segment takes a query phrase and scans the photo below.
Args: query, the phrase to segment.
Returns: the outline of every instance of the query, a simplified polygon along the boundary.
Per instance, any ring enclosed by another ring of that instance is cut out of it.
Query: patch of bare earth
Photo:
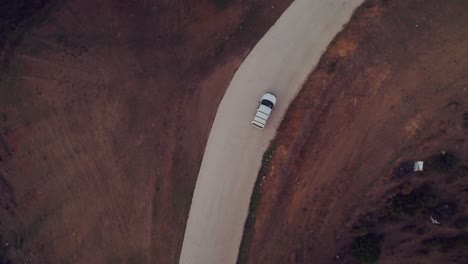
[[[207,138],[220,100],[233,74],[249,51],[289,5],[290,0],[264,1],[86,1],[70,0],[60,2],[41,22],[25,34],[6,64],[2,65],[0,84],[0,262],[20,263],[177,263],[193,191]],[[227,2],[218,6],[213,2]]]
[[[467,217],[468,211],[468,141],[468,30],[467,2],[455,0],[445,1],[394,1],[372,0],[364,3],[356,12],[351,21],[332,43],[288,111],[273,144],[274,151],[266,177],[261,186],[261,199],[256,211],[251,244],[248,250],[248,263],[341,263],[372,262],[379,256],[379,263],[464,263],[468,261]],[[425,171],[420,173],[411,172],[415,160],[425,160]]]

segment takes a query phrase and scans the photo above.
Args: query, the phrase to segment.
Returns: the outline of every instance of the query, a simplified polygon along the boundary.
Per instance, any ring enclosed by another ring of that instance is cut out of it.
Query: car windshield
[[[261,104],[266,106],[272,109],[273,109],[274,105],[273,103],[268,100],[265,99],[261,101]]]

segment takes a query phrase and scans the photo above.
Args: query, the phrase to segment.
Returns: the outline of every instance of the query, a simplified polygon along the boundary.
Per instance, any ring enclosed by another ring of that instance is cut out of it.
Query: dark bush
[[[468,128],[468,111],[466,112],[464,112],[463,117],[463,123],[465,128]]]
[[[364,225],[354,225],[351,230],[352,234],[357,235],[364,235],[368,233],[369,231],[368,227]]]
[[[399,194],[393,198],[391,205],[391,211],[393,215],[398,216],[413,216],[417,214],[422,210],[423,206],[422,200],[414,193],[416,192],[411,192],[411,193],[407,195]]]
[[[417,226],[414,224],[408,224],[404,226],[400,229],[405,232],[410,232],[416,230]]]
[[[464,229],[468,228],[468,216],[463,216],[461,217],[460,217],[456,220],[455,220],[453,225],[455,225],[453,226],[459,229]]]
[[[211,0],[211,2],[213,2],[216,6],[218,8],[222,9],[227,7],[231,2],[231,0]]]
[[[328,74],[330,74],[334,72],[335,72],[338,62],[338,60],[332,60],[334,61],[330,62],[329,67],[327,71]]]
[[[414,162],[410,161],[405,161],[401,163],[393,170],[392,176],[396,178],[401,178],[412,173],[413,173],[414,167]]]
[[[424,207],[426,208],[430,208],[436,206],[438,202],[438,198],[437,195],[433,194],[427,194],[422,196],[422,202]]]
[[[0,46],[4,44],[3,42],[7,37],[8,34],[14,31],[18,30],[18,28],[23,26],[26,22],[30,20],[32,16],[40,10],[44,8],[51,0],[4,0],[0,2]]]
[[[379,259],[381,252],[381,248],[380,239],[377,235],[370,233],[364,236],[357,237],[354,241],[352,248],[353,256],[362,263],[375,263]]]
[[[423,245],[434,248],[441,252],[447,252],[450,250],[456,249],[458,245],[459,246],[467,246],[468,244],[468,234],[463,234],[455,236],[448,237],[450,236],[435,236],[428,239],[422,241]]]
[[[459,161],[458,157],[456,157],[454,153],[448,152],[442,152],[441,154],[433,156],[429,159],[429,168],[432,168],[440,172],[447,172],[452,170],[455,168]]]
[[[414,252],[418,255],[422,255],[424,256],[429,254],[429,251],[426,249],[419,249]]]
[[[413,190],[413,185],[412,187],[411,183],[407,182],[405,183],[400,186],[400,190],[401,194],[406,195],[410,194]]]
[[[457,210],[457,205],[454,201],[450,202],[441,203],[434,208],[430,210],[431,214],[433,214],[439,219],[447,220],[454,216],[456,214]]]
[[[13,263],[8,256],[8,251],[7,253],[8,248],[9,247],[5,246],[5,242],[3,241],[1,237],[0,238],[0,264],[11,264]]]
[[[408,194],[404,193],[400,193],[393,197],[390,203],[389,208],[390,214],[397,218],[401,217],[408,216],[412,217],[418,214],[424,209],[432,208],[438,204],[438,198],[431,184],[425,183],[416,189],[412,190]]]
[[[401,230],[402,231],[406,233],[410,233],[419,235],[423,235],[425,233],[425,229],[424,226],[419,227],[414,224],[409,224],[402,227]]]

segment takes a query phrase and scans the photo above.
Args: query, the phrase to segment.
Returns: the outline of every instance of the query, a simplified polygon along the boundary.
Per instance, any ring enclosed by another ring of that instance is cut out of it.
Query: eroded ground
[[[193,190],[204,148],[218,104],[235,70],[249,51],[291,2],[287,0],[269,1],[88,1],[70,0],[57,3],[27,32],[16,46],[7,46],[1,57],[3,61],[0,88],[0,214],[1,262],[26,263],[177,263]]]
[[[466,263],[468,259],[467,219],[468,185],[468,34],[468,2],[455,0],[445,1],[390,1],[372,0],[365,3],[356,13],[350,23],[331,45],[291,106],[272,145],[272,157],[264,157],[269,166],[261,190],[261,198],[255,197],[255,224],[247,228],[243,243],[244,260],[249,263],[358,263],[356,256],[363,261],[372,262],[380,254],[380,263]],[[425,171],[419,174],[411,172],[414,160],[425,160]],[[249,231],[253,238],[246,243]]]

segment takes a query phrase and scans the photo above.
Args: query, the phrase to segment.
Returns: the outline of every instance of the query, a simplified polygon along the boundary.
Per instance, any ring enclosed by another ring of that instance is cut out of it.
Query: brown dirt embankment
[[[367,233],[375,234],[381,242],[380,263],[445,263],[450,260],[466,261],[466,240],[463,234],[463,218],[468,212],[466,205],[468,184],[465,170],[468,163],[467,135],[468,131],[468,33],[465,26],[468,22],[468,3],[464,1],[389,1],[374,0],[365,2],[356,12],[351,21],[332,43],[288,111],[273,143],[274,151],[266,177],[262,184],[262,195],[255,214],[256,220],[252,230],[253,234],[247,263],[356,263],[352,246],[354,239]],[[407,174],[404,179],[394,178],[395,170],[415,160],[426,160],[427,169],[423,175]],[[455,154],[457,162],[449,171],[438,170],[436,164],[443,150]],[[439,197],[429,205],[418,200],[421,194]],[[410,230],[424,229],[421,235],[409,235],[405,225],[416,224]],[[431,224],[430,215],[443,220],[441,225]],[[420,189],[425,183],[433,186],[430,192]],[[408,209],[408,203],[416,208],[414,212]],[[452,245],[455,249],[448,252],[447,245]],[[394,212],[402,214],[395,218]]]

